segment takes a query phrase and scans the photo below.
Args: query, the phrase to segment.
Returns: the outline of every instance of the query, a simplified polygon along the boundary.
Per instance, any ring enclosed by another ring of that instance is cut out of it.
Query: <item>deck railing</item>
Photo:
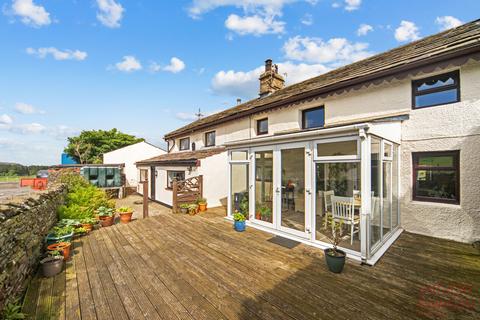
[[[184,180],[178,181],[174,180],[172,185],[173,193],[172,209],[175,214],[178,210],[179,206],[182,204],[186,204],[193,203],[199,198],[203,197],[203,175],[198,176],[189,178]]]

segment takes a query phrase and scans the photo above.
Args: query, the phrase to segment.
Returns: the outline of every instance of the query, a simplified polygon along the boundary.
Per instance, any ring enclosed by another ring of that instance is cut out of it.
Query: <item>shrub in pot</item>
[[[345,264],[346,254],[345,252],[337,248],[342,239],[341,238],[341,233],[343,224],[343,220],[335,220],[333,227],[333,221],[331,221],[332,225],[332,235],[329,239],[333,246],[332,248],[328,248],[324,250],[325,258],[328,269],[332,272],[337,273],[341,273],[343,270]]]
[[[46,257],[40,261],[42,272],[45,277],[52,277],[56,275],[62,271],[64,258],[60,253],[59,251],[52,251],[50,252],[49,252],[47,257]]]
[[[197,203],[199,207],[199,211],[202,212],[206,211],[207,209],[207,199],[205,198],[198,198],[197,201]]]
[[[194,215],[196,214],[198,209],[198,205],[196,204],[190,204],[188,208],[188,211],[190,215]]]
[[[179,205],[180,211],[182,214],[186,214],[188,213],[190,204],[181,204]]]
[[[71,242],[72,237],[74,233],[74,227],[72,226],[54,226],[49,233],[46,238],[47,245],[48,245],[61,242]]]
[[[93,226],[97,223],[97,220],[93,218],[83,218],[85,219],[81,219],[80,222],[81,227],[85,229],[87,233],[93,230]]]
[[[123,224],[129,223],[131,221],[133,213],[133,209],[129,207],[121,207],[116,211],[119,213],[120,217],[120,222]]]
[[[49,252],[53,252],[57,251],[62,253],[63,256],[65,261],[69,259],[70,257],[71,247],[71,243],[69,242],[61,242],[53,244],[47,246],[47,248]]]
[[[114,224],[114,218],[115,214],[113,209],[108,207],[102,206],[96,210],[96,212],[98,215],[101,222],[102,227],[106,227],[110,226]]]
[[[239,212],[235,212],[233,216],[234,222],[234,229],[239,232],[241,232],[245,231],[246,225],[246,219],[245,215]]]

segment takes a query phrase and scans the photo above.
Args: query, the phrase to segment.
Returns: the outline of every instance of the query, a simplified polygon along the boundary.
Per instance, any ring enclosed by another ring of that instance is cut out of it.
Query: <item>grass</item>
[[[21,178],[33,178],[36,176],[0,176],[0,182],[16,182],[20,181]]]

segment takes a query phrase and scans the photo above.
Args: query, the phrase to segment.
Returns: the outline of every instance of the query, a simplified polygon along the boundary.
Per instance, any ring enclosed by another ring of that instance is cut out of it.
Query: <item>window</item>
[[[324,108],[323,106],[321,107],[304,110],[302,112],[302,128],[305,129],[324,127]]]
[[[215,146],[215,131],[213,131],[205,133],[205,145],[206,147]]]
[[[186,138],[180,139],[179,146],[179,147],[181,151],[184,150],[189,150],[190,146],[190,138],[188,137]]]
[[[429,152],[413,153],[413,199],[421,201],[438,202],[451,203],[458,204],[460,200],[459,187],[459,151],[449,151],[447,152]]]
[[[257,135],[269,134],[268,133],[268,118],[264,118],[264,119],[257,120]]]
[[[234,161],[247,161],[248,159],[248,152],[246,151],[232,151],[231,154],[231,160]]]
[[[448,73],[434,76],[423,79],[413,81],[412,84],[413,109],[417,109],[427,107],[441,105],[460,101],[460,84],[459,71],[456,71]]]
[[[140,182],[142,182],[147,181],[148,173],[148,169],[140,169]]]
[[[167,189],[172,189],[173,187],[173,181],[180,181],[185,180],[185,172],[183,171],[167,171]]]
[[[342,141],[320,143],[317,144],[317,158],[324,157],[350,156],[356,158],[358,153],[357,148],[357,140],[348,140]]]

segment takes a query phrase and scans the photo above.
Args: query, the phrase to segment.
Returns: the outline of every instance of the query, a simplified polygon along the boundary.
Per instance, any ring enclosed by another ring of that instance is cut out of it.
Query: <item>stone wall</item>
[[[6,203],[0,203],[0,310],[2,310],[5,303],[21,296],[25,289],[29,279],[34,273],[44,249],[44,237],[57,220],[57,208],[65,201],[66,190],[62,185],[51,186],[48,190],[14,198]]]

